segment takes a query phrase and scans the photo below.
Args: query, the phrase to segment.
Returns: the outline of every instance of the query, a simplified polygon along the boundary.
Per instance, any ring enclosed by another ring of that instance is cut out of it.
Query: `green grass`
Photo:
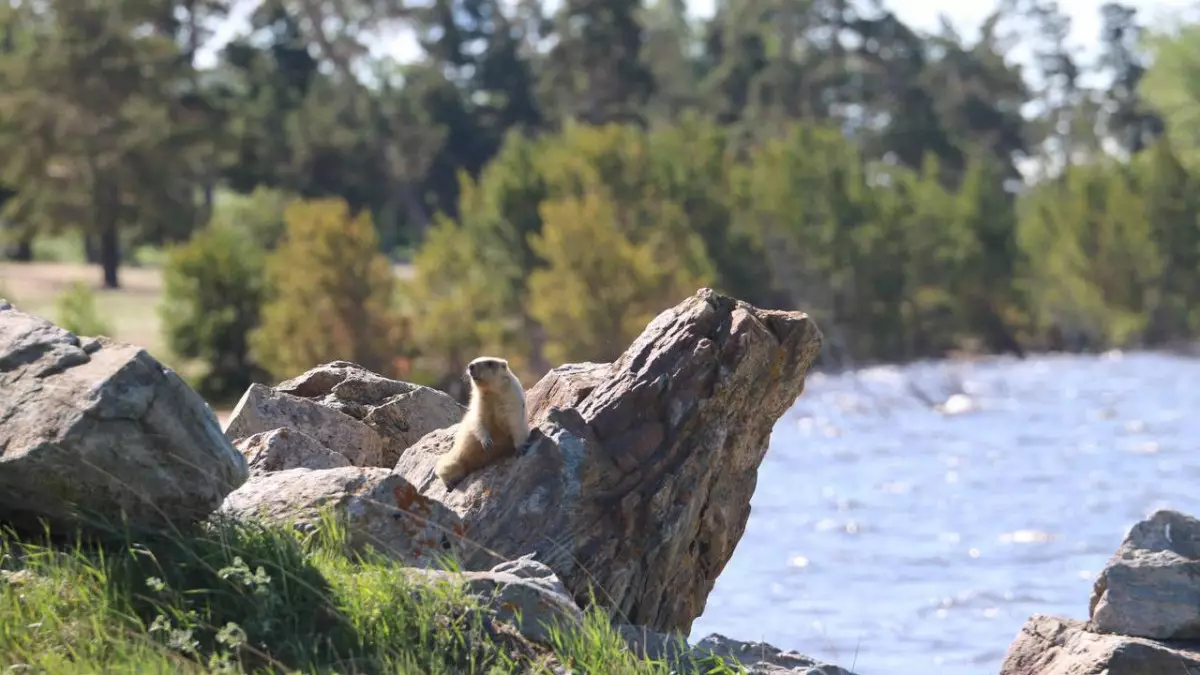
[[[555,630],[550,645],[536,645],[521,638],[513,628],[494,622],[458,584],[421,582],[406,576],[395,563],[371,552],[347,556],[342,531],[327,518],[317,532],[304,535],[280,526],[215,519],[187,533],[152,539],[124,537],[120,543],[29,541],[8,533],[0,536],[0,665],[6,672],[95,673],[303,672],[320,673],[501,673],[550,672],[555,663],[579,673],[669,673],[666,664],[635,659],[601,613],[590,611],[582,629]],[[734,672],[721,663],[706,662],[696,672]]]

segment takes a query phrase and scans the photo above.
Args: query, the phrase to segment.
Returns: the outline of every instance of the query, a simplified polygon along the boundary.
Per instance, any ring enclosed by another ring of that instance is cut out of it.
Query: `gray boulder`
[[[1097,632],[1158,639],[1200,639],[1200,520],[1172,510],[1158,510],[1148,518],[1134,525],[1095,582],[1090,603],[1091,629]]]
[[[0,300],[0,519],[19,528],[37,528],[40,519],[54,527],[80,525],[100,527],[122,521],[134,528],[159,528],[203,519],[219,507],[224,497],[248,478],[246,461],[223,434],[211,408],[180,378],[142,349],[103,338],[83,339],[40,318],[19,311]]]
[[[744,667],[749,675],[854,675],[843,668],[815,660],[794,651],[785,651],[764,642],[745,642],[726,637],[719,634],[710,634],[695,645],[689,652],[689,659],[694,660],[708,656],[718,657],[728,663]]]
[[[246,457],[252,475],[282,471],[294,468],[323,469],[351,466],[349,460],[342,454],[331,450],[303,432],[283,427],[266,432],[261,432],[235,442],[235,447]]]
[[[1001,675],[1166,675],[1200,672],[1200,642],[1161,641],[1089,631],[1085,622],[1036,614],[1023,626],[1012,644],[1000,669]]]
[[[407,448],[429,432],[456,424],[462,417],[466,409],[444,393],[427,387],[383,377],[348,361],[336,361],[318,366],[273,388],[262,385],[251,386],[227,422],[225,433],[234,441],[281,427],[301,431],[334,452],[345,455],[354,466],[393,467]]]
[[[641,657],[665,662],[690,671],[699,668],[699,672],[706,672],[702,661],[716,658],[750,675],[855,675],[849,671],[834,665],[821,662],[794,651],[785,651],[765,642],[744,642],[714,633],[689,646],[685,638],[678,634],[662,634],[639,626],[619,625],[618,629],[632,652]]]
[[[406,480],[380,467],[350,467],[317,470],[300,468],[256,475],[227,497],[220,510],[222,514],[245,520],[260,519],[284,524],[305,531],[313,531],[318,525],[322,510],[329,509],[346,527],[351,549],[361,551],[369,547],[411,566],[430,567],[438,565],[461,531],[461,526],[455,527],[453,514],[439,504],[421,496]]]
[[[564,629],[580,627],[584,615],[554,572],[528,555],[518,559],[502,563],[485,572],[470,572],[454,573],[441,570],[406,568],[405,572],[424,581],[461,584],[489,610],[497,620],[516,627],[525,638],[535,642],[546,643],[550,641],[550,626],[558,626]]]
[[[330,450],[344,456],[355,466],[378,466],[382,460],[383,440],[375,431],[361,422],[341,412],[312,401],[280,392],[261,384],[253,384],[247,390],[229,417],[224,432],[231,441],[237,441],[280,428],[287,428],[309,436]]]

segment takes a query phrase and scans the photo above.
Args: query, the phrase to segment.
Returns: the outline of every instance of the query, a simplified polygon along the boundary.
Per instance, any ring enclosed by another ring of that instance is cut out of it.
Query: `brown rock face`
[[[56,526],[93,525],[101,529],[125,519],[131,527],[156,529],[206,518],[249,475],[246,461],[222,434],[213,410],[176,375],[141,348],[101,338],[84,340],[40,318],[19,311],[0,300],[0,520],[21,528],[38,529],[39,519]]]
[[[564,366],[553,371],[527,393],[530,422],[536,427],[525,451],[467,477],[452,493],[431,472],[439,454],[450,448],[455,427],[435,431],[405,451],[395,469],[426,496],[445,505],[459,517],[466,533],[459,554],[467,569],[487,569],[503,559],[530,553],[553,570],[578,601],[586,603],[592,590],[597,603],[621,621],[665,632],[687,632],[741,537],[750,512],[749,503],[774,424],[803,390],[804,377],[820,349],[821,334],[804,313],[762,310],[705,289],[657,317],[615,363]]]
[[[1159,675],[1200,672],[1200,642],[1163,642],[1127,636],[1095,633],[1087,630],[1085,622],[1035,614],[1023,627],[1011,646],[1000,671],[1002,675]]]

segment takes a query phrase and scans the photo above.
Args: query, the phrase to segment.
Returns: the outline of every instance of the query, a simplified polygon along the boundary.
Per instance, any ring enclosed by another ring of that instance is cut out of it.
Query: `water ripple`
[[[838,375],[814,374],[794,408],[777,424],[760,475],[746,532],[694,626],[693,639],[712,632],[766,641],[855,669],[860,675],[951,673],[980,675],[996,673],[1007,647],[1029,614],[1041,612],[1085,619],[1092,582],[1132,523],[1159,507],[1200,512],[1194,485],[1200,474],[1200,455],[1190,451],[1200,431],[1200,417],[1187,414],[1200,405],[1200,360],[1149,353],[1114,353],[1098,357],[1050,356],[1020,360],[1001,358],[966,363],[928,362],[902,367],[884,366]]]

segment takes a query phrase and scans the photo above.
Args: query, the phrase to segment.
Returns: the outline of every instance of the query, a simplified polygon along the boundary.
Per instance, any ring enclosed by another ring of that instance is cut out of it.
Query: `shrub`
[[[349,360],[380,373],[395,374],[400,331],[393,301],[397,282],[388,260],[379,250],[377,236],[368,211],[352,216],[346,203],[338,198],[291,203],[284,212],[286,231],[279,247],[268,255],[266,266],[268,295],[262,309],[262,323],[251,336],[251,345],[260,363],[277,377],[291,376],[324,362],[335,360]]]
[[[59,326],[78,335],[91,336],[112,334],[110,327],[99,315],[96,309],[94,293],[86,283],[77,281],[69,285],[67,289],[58,295],[55,302]]]
[[[222,400],[239,394],[263,374],[250,355],[249,332],[257,325],[263,294],[263,253],[249,236],[230,227],[215,225],[196,232],[186,244],[170,249],[163,269],[164,295],[160,310],[164,335],[168,347],[179,357],[200,360],[207,369],[197,384],[197,391],[207,398]]]
[[[543,231],[531,237],[530,242],[536,254],[548,262],[547,266],[533,271],[528,280],[531,298],[528,311],[546,329],[546,355],[554,362],[591,360],[608,361],[616,358],[657,312],[682,298],[665,298],[657,293],[664,276],[672,272],[658,265],[653,246],[632,243],[617,225],[613,202],[594,190],[580,199],[553,200],[542,204]]]
[[[276,247],[284,232],[284,212],[288,204],[296,200],[295,196],[280,190],[260,186],[248,195],[233,193],[221,194],[215,206],[213,221],[219,224],[228,225],[244,232],[265,250],[272,250]]]

